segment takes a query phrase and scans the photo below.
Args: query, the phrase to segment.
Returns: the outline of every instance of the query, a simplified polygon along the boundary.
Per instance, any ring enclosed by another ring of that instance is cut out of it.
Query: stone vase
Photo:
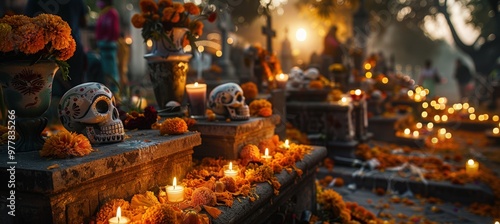
[[[166,34],[172,38],[172,42],[162,39],[153,42],[153,51],[149,54],[145,55],[145,59],[147,60],[150,80],[151,80],[156,100],[159,108],[164,110],[168,101],[175,101],[179,103],[182,103],[184,99],[186,81],[189,64],[192,54],[184,52],[182,44],[188,29],[184,28],[173,28],[170,34]]]
[[[8,121],[7,126],[14,127],[19,136],[15,144],[15,150],[18,152],[41,150],[45,141],[42,137],[41,133],[47,125],[48,119],[41,116],[46,112],[50,105],[52,93],[52,85],[54,76],[59,67],[54,61],[40,61],[34,64],[30,61],[11,61],[7,63],[0,63],[0,82],[5,104],[8,110],[7,115],[12,115],[9,117],[5,116]]]

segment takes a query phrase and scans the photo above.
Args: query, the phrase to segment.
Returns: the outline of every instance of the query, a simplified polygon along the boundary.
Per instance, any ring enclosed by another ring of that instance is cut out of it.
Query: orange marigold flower
[[[319,80],[313,80],[309,83],[309,87],[313,89],[323,89],[324,85],[323,82],[322,82]]]
[[[247,144],[249,145],[246,145],[242,148],[240,153],[240,157],[242,161],[242,165],[246,166],[249,162],[253,162],[260,161],[260,158],[261,156],[259,148],[255,145],[251,144]]]
[[[146,20],[141,14],[134,14],[131,19],[131,21],[132,25],[136,28],[142,28]]]
[[[200,14],[200,8],[193,3],[189,2],[187,3],[185,3],[184,6],[185,10],[189,13],[193,15],[197,15]]]
[[[257,97],[258,93],[258,89],[257,85],[253,82],[247,82],[240,85],[243,91],[243,93],[246,99],[254,99]]]
[[[159,0],[158,3],[158,5],[160,8],[171,7],[173,6],[173,4],[172,0]]]
[[[259,111],[258,115],[263,117],[267,117],[271,116],[273,112],[272,109],[273,108],[269,108],[267,107],[265,108],[261,108]]]
[[[215,192],[214,192],[210,189],[206,187],[199,187],[194,190],[192,194],[192,200],[191,202],[193,207],[204,205],[207,205],[212,206],[216,205],[217,200]]]
[[[178,2],[174,2],[173,5],[173,7],[177,13],[183,13],[185,10],[184,6],[182,6],[184,5]]]
[[[196,21],[191,29],[191,30],[195,35],[200,36],[202,35],[203,31],[204,24],[200,21]]]
[[[76,43],[74,39],[71,39],[67,48],[63,49],[61,49],[58,55],[55,56],[60,60],[64,61],[67,60],[72,57],[76,49]]]
[[[154,0],[140,0],[139,4],[140,8],[143,13],[151,12],[152,13],[156,13],[158,10],[158,6],[155,2]]]
[[[169,22],[171,21],[173,16],[175,12],[175,10],[173,8],[170,7],[163,9],[162,15],[163,13],[162,20],[164,22]]]
[[[259,99],[251,102],[249,106],[250,111],[250,115],[255,116],[257,116],[261,108],[272,108],[272,105],[268,100],[264,99]]]
[[[168,118],[164,121],[162,123],[160,129],[160,134],[163,135],[176,135],[185,133],[188,131],[188,127],[185,121],[181,118],[175,117],[177,118]]]
[[[176,11],[170,21],[173,23],[175,23],[179,22],[180,18],[180,14],[177,12]]]
[[[45,41],[43,30],[41,29],[37,26],[34,24],[30,23],[19,27],[18,31],[17,33],[20,41],[19,42],[18,49],[22,52],[26,54],[34,54],[41,50],[45,47],[46,42]]]
[[[40,156],[45,157],[66,158],[75,156],[79,156],[79,157],[87,155],[93,150],[91,145],[89,141],[85,136],[81,134],[73,133],[66,131],[62,131],[48,138],[44,144],[40,152]]]

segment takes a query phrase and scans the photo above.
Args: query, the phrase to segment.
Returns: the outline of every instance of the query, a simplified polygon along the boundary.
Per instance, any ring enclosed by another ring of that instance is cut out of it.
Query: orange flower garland
[[[84,156],[90,154],[93,150],[91,145],[89,141],[85,136],[81,134],[71,133],[67,131],[62,131],[48,138],[44,144],[40,152],[40,156],[45,157],[65,158],[74,157],[74,156],[79,157]]]

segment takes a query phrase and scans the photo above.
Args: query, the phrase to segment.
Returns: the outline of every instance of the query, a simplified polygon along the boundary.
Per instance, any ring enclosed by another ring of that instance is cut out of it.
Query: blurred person
[[[25,15],[32,17],[42,13],[54,14],[59,15],[62,19],[68,23],[71,28],[71,34],[76,43],[76,49],[73,56],[69,60],[65,61],[70,65],[69,71],[70,81],[64,81],[62,76],[56,75],[54,78],[52,95],[55,96],[60,97],[69,89],[84,82],[84,77],[87,61],[80,34],[80,27],[86,27],[86,16],[88,12],[88,9],[83,0],[68,0],[61,3],[57,1],[50,2],[34,0],[29,0],[25,8]]]
[[[119,16],[118,12],[113,6],[113,0],[97,0],[96,4],[101,10],[98,18],[96,22],[95,35],[101,60],[102,67],[106,82],[105,83],[115,94],[119,91],[120,77],[118,70],[118,60],[117,56],[118,46],[118,41],[120,34]]]
[[[120,86],[124,87],[128,86],[129,82],[128,75],[128,69],[130,57],[130,47],[128,43],[126,41],[126,37],[122,34],[121,34],[119,39],[118,40],[118,47],[117,51],[118,59],[118,67]]]
[[[467,85],[471,84],[472,76],[469,68],[465,65],[464,64],[461,59],[457,59],[455,63],[455,70],[454,77],[456,80],[458,85],[459,95],[461,100],[465,100],[465,102],[467,102],[468,94],[468,90],[471,88]]]
[[[338,38],[337,35],[337,25],[336,27],[335,25],[330,27],[330,29],[324,39],[323,44],[324,49],[323,50],[322,55],[322,59],[321,74],[325,75],[329,74],[329,69],[328,71],[329,66],[335,63],[338,63],[343,64],[343,55],[341,43]]]
[[[435,85],[441,83],[440,76],[437,69],[432,66],[432,64],[431,60],[427,59],[424,63],[424,67],[422,68],[418,77],[418,81],[417,84],[420,85],[429,90],[429,94],[428,97],[432,99],[435,95]]]

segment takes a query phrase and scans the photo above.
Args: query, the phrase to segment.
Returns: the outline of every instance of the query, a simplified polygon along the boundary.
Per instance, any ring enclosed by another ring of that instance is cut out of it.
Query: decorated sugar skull
[[[311,68],[307,69],[304,73],[304,77],[307,79],[312,80],[316,80],[319,76],[320,74],[318,69],[316,68]]]
[[[94,82],[90,82],[81,84],[72,88],[64,94],[60,101],[58,109],[59,117],[63,125],[67,130],[85,135],[93,145],[94,144],[119,142],[124,140],[124,129],[122,121],[119,118],[119,113],[116,107],[115,99],[110,90],[102,84]]]
[[[292,67],[289,74],[291,82],[292,81],[296,81],[298,82],[303,81],[304,77],[304,73],[303,70],[296,66],[294,67]]]
[[[218,86],[211,91],[208,98],[207,107],[212,110],[215,114],[225,116],[230,118],[233,120],[247,120],[250,118],[249,107],[245,104],[245,99],[242,88],[238,84],[234,83],[227,83]]]

